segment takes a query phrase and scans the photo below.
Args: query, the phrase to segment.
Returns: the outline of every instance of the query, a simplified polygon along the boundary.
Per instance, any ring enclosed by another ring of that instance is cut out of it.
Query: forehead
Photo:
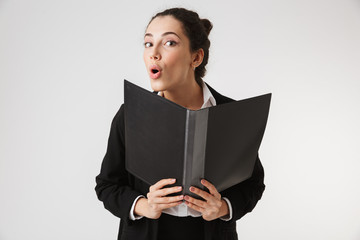
[[[161,34],[165,32],[175,32],[176,34],[184,36],[183,28],[182,27],[182,23],[173,17],[171,16],[159,16],[152,20],[152,21],[148,26],[146,30],[147,33],[157,34]]]

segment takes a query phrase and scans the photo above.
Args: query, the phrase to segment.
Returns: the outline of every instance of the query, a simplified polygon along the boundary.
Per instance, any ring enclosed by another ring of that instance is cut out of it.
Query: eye
[[[175,46],[177,43],[175,41],[169,40],[171,41],[168,41],[164,44],[167,46]]]
[[[144,44],[145,48],[148,48],[152,46],[153,45],[149,42],[145,42]]]

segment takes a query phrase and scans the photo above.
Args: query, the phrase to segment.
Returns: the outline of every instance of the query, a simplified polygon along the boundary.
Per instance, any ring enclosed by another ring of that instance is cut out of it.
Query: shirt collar
[[[204,108],[214,106],[216,106],[216,101],[212,94],[207,86],[203,80],[202,84],[203,96],[203,104],[201,108],[201,109]],[[163,92],[159,91],[157,94],[163,97]]]
[[[216,101],[211,92],[203,80],[202,85],[203,93],[204,103],[202,107],[203,108],[207,107],[216,106]]]

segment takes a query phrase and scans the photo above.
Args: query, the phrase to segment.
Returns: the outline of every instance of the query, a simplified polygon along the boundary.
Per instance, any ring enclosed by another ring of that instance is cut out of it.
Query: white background
[[[126,78],[150,90],[149,80],[142,60],[143,36],[147,24],[153,14],[168,7],[181,6],[195,10],[203,17],[208,18],[215,24],[210,36],[212,43],[206,81],[222,94],[239,99],[269,92],[274,94],[267,128],[259,153],[265,169],[266,190],[254,211],[237,222],[239,239],[293,239],[360,240],[360,126],[360,2],[353,0],[308,0],[202,1],[147,1],[43,0],[0,0],[0,240],[34,239],[39,240],[88,239],[116,239],[119,220],[104,209],[94,193],[95,177],[99,172],[102,159],[105,153],[111,121],[123,101],[123,79]]]

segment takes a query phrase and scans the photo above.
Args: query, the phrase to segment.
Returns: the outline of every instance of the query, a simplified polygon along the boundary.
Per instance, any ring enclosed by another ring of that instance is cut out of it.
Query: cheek
[[[166,65],[170,66],[168,67],[174,67],[172,66],[176,65],[176,63],[178,58],[177,54],[173,53],[170,53],[166,55]]]
[[[143,60],[146,65],[148,59],[146,51],[144,51],[143,54]]]
[[[166,58],[166,62],[169,67],[177,68],[181,68],[182,69],[187,66],[188,63],[187,58],[188,60],[188,56],[184,56],[186,55],[181,53],[183,52],[175,52],[177,53],[172,53],[167,55]]]

